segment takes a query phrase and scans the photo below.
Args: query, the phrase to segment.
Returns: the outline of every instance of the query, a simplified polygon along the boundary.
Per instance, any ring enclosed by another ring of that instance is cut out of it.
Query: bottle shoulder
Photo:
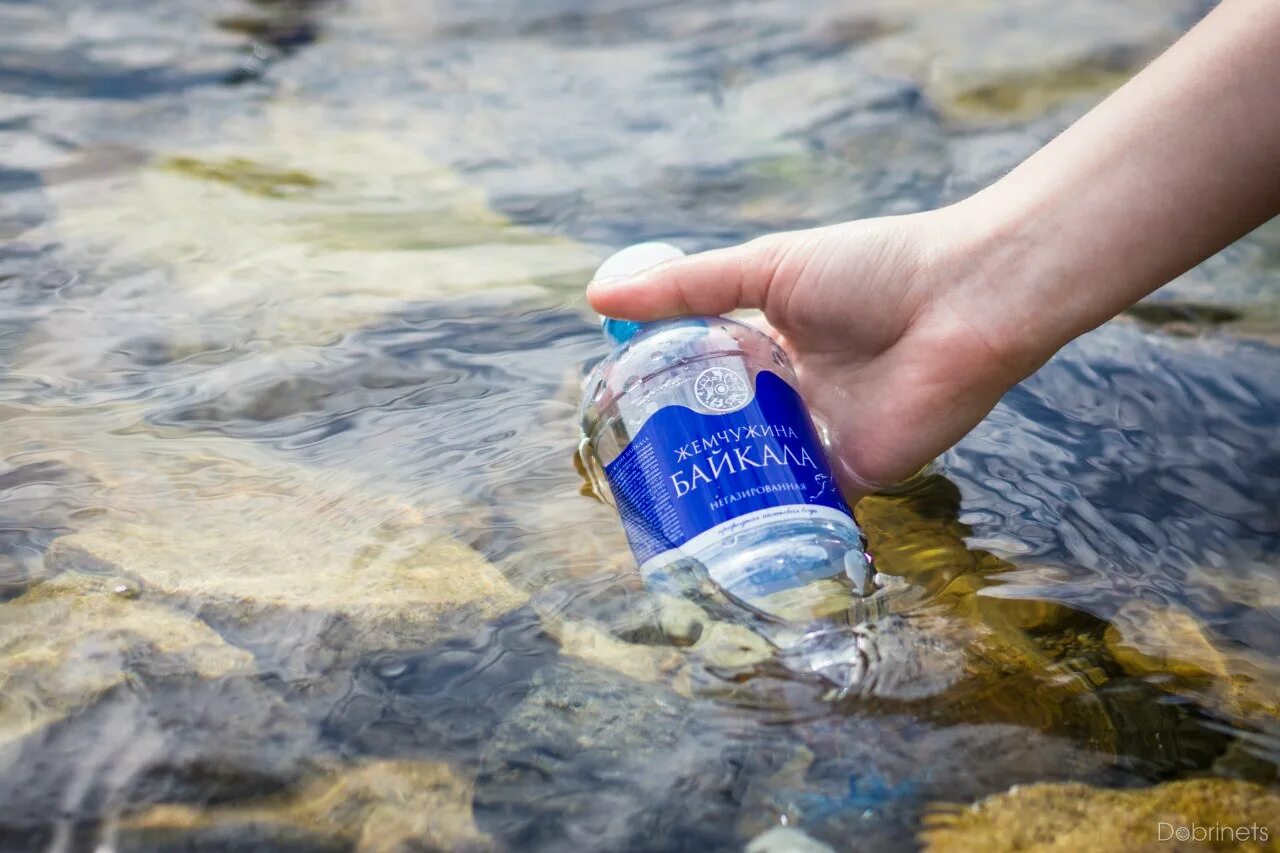
[[[761,370],[770,370],[794,386],[794,372],[784,351],[771,337],[750,324],[726,317],[673,318],[650,324],[628,341],[616,347],[590,371],[584,382],[579,414],[584,434],[591,435],[596,424],[618,405],[622,398],[669,379],[672,371],[687,372],[694,363],[706,360],[741,363],[746,378],[753,378]]]

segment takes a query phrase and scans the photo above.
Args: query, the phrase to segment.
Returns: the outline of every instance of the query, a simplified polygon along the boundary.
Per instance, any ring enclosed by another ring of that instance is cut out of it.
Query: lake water
[[[1207,11],[1201,0],[724,2],[170,0],[0,0],[0,846],[0,850],[601,850],[998,849],[1024,832],[1060,838],[1081,814],[1122,850],[1154,842],[1158,819],[1280,826],[1280,301],[1280,225],[1270,224],[1066,350],[1018,388],[914,490],[857,506],[881,570],[905,577],[925,594],[911,610],[863,628],[866,678],[847,698],[786,674],[751,632],[719,612],[648,593],[638,579],[614,512],[594,498],[573,463],[579,380],[604,347],[581,293],[597,262],[621,244],[661,238],[698,251],[775,230],[944,205],[997,178],[1104,96]]]

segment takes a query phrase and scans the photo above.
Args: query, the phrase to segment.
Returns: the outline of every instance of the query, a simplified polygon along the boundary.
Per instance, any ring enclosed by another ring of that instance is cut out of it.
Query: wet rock
[[[638,681],[649,682],[668,681],[684,662],[683,654],[671,647],[653,646],[625,642],[611,635],[602,627],[588,622],[566,621],[550,629],[558,641],[563,655],[616,671]],[[688,686],[673,688],[687,693]]]
[[[423,156],[424,141],[437,134],[433,124],[412,131],[375,110],[363,119],[343,118],[290,98],[275,98],[262,116],[225,122],[217,144],[170,152],[128,179],[111,177],[110,205],[80,184],[58,191],[58,235],[94,255],[117,276],[141,268],[167,271],[125,287],[107,287],[87,300],[97,304],[93,311],[52,312],[47,319],[67,335],[104,344],[99,357],[147,329],[179,339],[207,335],[211,326],[230,325],[244,337],[274,345],[328,344],[348,332],[422,301],[474,293],[544,294],[558,282],[585,282],[597,258],[580,244],[519,228],[489,206],[484,195],[455,172]],[[76,370],[95,370],[87,359]]]
[[[917,20],[918,29],[909,43],[905,37],[887,48],[903,64],[930,58],[923,85],[930,100],[949,120],[962,123],[1001,123],[1038,119],[1068,104],[1083,109],[1102,98],[1187,29],[1204,10],[1193,0],[1165,4],[1156,0],[1118,4],[1097,0],[1067,5],[1046,6],[1033,0],[980,8],[942,9],[930,3]],[[1033,19],[1037,21],[1035,28],[1013,23]]]
[[[77,825],[160,801],[201,803],[264,794],[290,784],[323,759],[314,731],[274,688],[257,678],[236,675],[210,679],[135,674],[77,713],[0,747],[0,827],[40,830],[59,818]]]
[[[1173,841],[1178,849],[1202,848],[1260,851],[1274,850],[1276,826],[1280,826],[1280,797],[1274,791],[1248,783],[1222,779],[1201,779],[1169,783],[1140,790],[1105,790],[1078,784],[1038,784],[1018,787],[964,809],[938,809],[920,835],[928,851],[965,851],[979,849],[1062,851],[1085,849],[1123,853],[1137,849],[1158,849]]]
[[[955,577],[974,572],[975,556],[965,544],[969,529],[958,520],[960,495],[956,486],[944,477],[936,475],[923,480],[902,494],[869,496],[858,502],[854,512],[866,535],[878,572],[905,579],[928,594],[938,592]]]
[[[0,601],[20,593],[38,572],[43,551],[54,538],[70,530],[75,519],[91,513],[85,509],[100,491],[101,484],[82,472],[52,459],[9,468],[0,473]]]
[[[1147,678],[1164,689],[1188,694],[1234,716],[1273,718],[1280,712],[1280,675],[1274,661],[1245,648],[1233,647],[1212,635],[1194,615],[1182,608],[1135,600],[1124,605],[1113,617],[1104,639],[1112,655],[1130,674]]]
[[[1096,621],[1080,611],[1044,597],[1052,594],[1055,581],[1063,572],[1053,567],[1030,564],[1013,565],[984,552],[978,552],[976,573],[973,577],[972,598],[967,602],[969,611],[995,630],[1041,634],[1095,625]],[[958,587],[952,586],[947,592],[959,592]]]
[[[1127,603],[1113,616],[1105,637],[1114,658],[1131,673],[1142,675],[1165,674],[1188,679],[1209,679],[1226,677],[1229,673],[1224,658],[1207,636],[1196,617],[1184,609],[1139,600]]]
[[[932,800],[977,798],[1005,790],[1012,784],[1044,780],[1107,782],[1116,778],[1107,772],[1108,758],[1075,745],[1067,739],[1052,737],[1022,726],[993,724],[933,724],[901,714],[830,716],[792,725],[811,749],[813,764],[801,775],[780,783],[765,791],[766,807],[757,809],[757,819],[747,824],[755,834],[779,824],[798,830],[836,849],[847,849],[854,838],[858,849],[897,850],[918,824],[921,809]]]
[[[280,170],[263,167],[245,158],[231,158],[224,160],[202,160],[192,157],[174,157],[161,161],[160,168],[169,169],[196,179],[223,183],[251,194],[256,194],[272,198],[283,198],[320,187],[322,182],[307,173],[295,170]]]
[[[774,647],[757,634],[744,626],[720,621],[706,623],[698,640],[689,648],[688,653],[705,666],[718,669],[731,670],[745,668],[762,662],[774,656]]]
[[[494,849],[493,842],[478,830],[471,815],[472,784],[443,764],[405,761],[378,761],[339,770],[305,784],[287,795],[269,800],[202,809],[171,805],[160,806],[122,822],[117,850],[124,852],[216,847],[226,849],[261,847],[312,850],[352,850],[361,853],[388,853],[411,850],[450,851],[478,851]]]
[[[908,581],[916,588],[910,593],[946,603],[951,610],[1005,637],[1011,643],[1029,648],[1028,634],[1056,631],[1087,621],[1077,611],[1042,597],[1055,580],[1053,568],[1030,565],[1016,565],[976,546],[970,526],[960,519],[960,495],[957,486],[941,474],[930,474],[910,482],[895,492],[872,495],[857,503],[857,514],[865,529],[878,572]],[[981,543],[994,547],[998,542]]]
[[[1259,560],[1224,566],[1197,566],[1188,574],[1188,584],[1209,590],[1223,599],[1252,608],[1271,609],[1280,609],[1280,579],[1273,565]]]
[[[233,646],[198,619],[156,602],[120,594],[118,587],[129,588],[117,578],[68,573],[35,586],[22,597],[0,605],[0,744],[30,734],[39,728],[84,708],[110,689],[150,677],[192,674],[209,678],[255,670],[251,653]]]
[[[484,625],[473,633],[451,636],[415,652],[378,655],[357,664],[350,671],[335,673],[319,685],[299,685],[298,698],[302,707],[320,714],[317,720],[327,739],[345,754],[369,757],[421,758],[448,761],[458,767],[472,766],[502,720],[529,692],[535,673],[557,658],[558,647],[531,608],[522,608]]]
[[[365,650],[418,648],[460,627],[471,626],[516,607],[526,599],[494,567],[473,550],[416,521],[411,513],[390,511],[380,524],[344,514],[340,494],[326,507],[326,497],[245,493],[208,498],[195,506],[156,507],[144,525],[108,520],[57,540],[45,558],[52,572],[67,566],[87,567],[137,582],[146,596],[159,596],[199,610],[204,618],[260,655],[265,664],[293,678]]]
[[[897,616],[890,617],[856,626],[848,632],[849,639],[835,648],[836,655],[828,664],[825,656],[815,657],[816,670],[838,669],[829,676],[847,693],[866,698],[872,697],[909,702],[943,694],[960,683],[977,659],[968,657],[951,630],[953,626],[943,619],[923,617],[909,619]]]
[[[690,601],[669,595],[661,594],[656,597],[656,604],[659,629],[664,637],[679,646],[687,646],[696,643],[700,638],[711,618],[702,608]]]
[[[534,678],[534,690],[500,725],[483,756],[476,791],[476,816],[481,827],[517,850],[558,850],[575,841],[610,850],[683,849],[719,849],[741,845],[733,828],[740,815],[763,803],[762,783],[796,756],[799,748],[783,730],[736,724],[717,713],[712,703],[697,704],[674,693],[609,672],[570,663],[544,669]]]

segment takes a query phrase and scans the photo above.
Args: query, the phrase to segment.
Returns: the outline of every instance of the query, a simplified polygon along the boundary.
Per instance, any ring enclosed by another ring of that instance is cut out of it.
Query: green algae
[[[223,159],[203,159],[192,156],[172,156],[161,160],[157,167],[196,179],[219,183],[256,196],[277,199],[288,199],[323,186],[324,182],[310,174],[299,170],[279,169],[242,157],[231,157]]]
[[[1190,849],[1273,851],[1280,840],[1280,795],[1273,790],[1245,782],[1223,779],[1195,779],[1168,783],[1151,788],[1127,791],[1098,789],[1079,784],[1041,784],[1021,786],[963,809],[937,808],[920,835],[929,853],[947,853],[977,850],[997,850],[1046,853],[1087,849],[1101,853],[1128,853],[1133,850]],[[1185,845],[1194,826],[1206,829],[1203,837],[1195,837],[1196,846]],[[1213,827],[1231,827],[1230,836],[1219,830],[1214,838],[1206,831]],[[1173,837],[1178,827],[1186,827],[1188,838]],[[1161,822],[1170,827],[1165,838],[1161,839]],[[1181,842],[1167,848],[1169,841]],[[1234,829],[1245,828],[1239,836]]]
[[[1124,83],[1140,66],[1140,62],[1134,61],[1119,68],[1098,67],[1095,61],[1086,60],[1061,68],[1045,70],[1014,71],[967,83],[963,79],[949,82],[946,87],[947,95],[941,107],[949,117],[966,121],[998,119],[1002,121],[1022,121],[1046,115],[1072,101],[1097,102]]]

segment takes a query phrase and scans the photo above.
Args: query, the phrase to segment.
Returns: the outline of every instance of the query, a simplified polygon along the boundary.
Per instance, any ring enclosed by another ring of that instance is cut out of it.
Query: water
[[[924,843],[964,805],[1030,782],[1072,782],[1157,796],[1171,780],[1216,786],[1252,781],[1238,819],[1266,820],[1280,762],[1277,555],[1280,551],[1276,284],[1280,282],[1280,229],[1265,227],[1066,351],[1016,390],[913,491],[863,500],[854,510],[880,568],[924,591],[916,605],[851,631],[861,671],[845,697],[799,678],[712,596],[693,601],[644,589],[613,511],[574,466],[581,365],[600,353],[581,283],[614,247],[667,238],[689,251],[840,218],[933,207],[982,186],[1054,134],[1205,11],[1202,2],[834,3],[438,3],[60,2],[0,2],[0,451],[0,849],[391,848],[407,840],[448,849],[734,849],[782,823],[836,848],[898,849]],[[1046,801],[1084,802],[1089,789],[1051,788]],[[1020,823],[1044,825],[1042,801]]]

